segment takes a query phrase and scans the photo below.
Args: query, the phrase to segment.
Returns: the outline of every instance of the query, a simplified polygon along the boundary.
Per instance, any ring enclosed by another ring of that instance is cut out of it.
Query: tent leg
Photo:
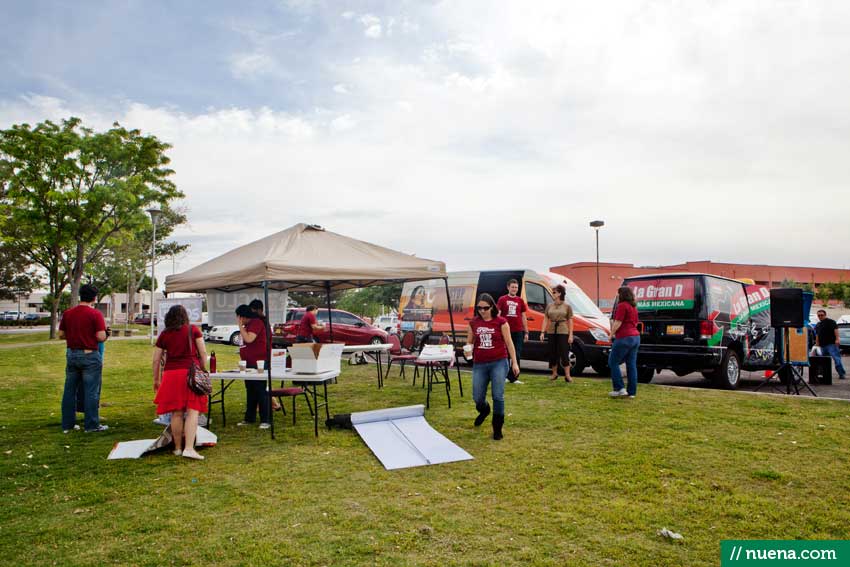
[[[271,337],[269,331],[270,325],[266,324],[266,360],[265,364],[267,372],[267,389],[266,402],[271,428],[270,430],[272,439],[275,439],[275,423],[274,414],[272,410],[271,393],[272,388],[271,367]],[[271,312],[269,302],[268,281],[263,282],[264,301],[265,311],[268,317]]]
[[[330,343],[334,343],[333,330],[332,316],[331,305],[331,288],[330,281],[326,281],[326,299],[328,312],[329,334],[329,339]]]
[[[460,364],[457,356],[456,343],[456,335],[453,317],[453,313],[448,283],[448,278],[443,278],[444,282],[447,301],[447,307],[449,314],[451,328],[452,338],[451,342],[458,374],[458,379],[460,395],[463,398],[463,388],[459,365]]]

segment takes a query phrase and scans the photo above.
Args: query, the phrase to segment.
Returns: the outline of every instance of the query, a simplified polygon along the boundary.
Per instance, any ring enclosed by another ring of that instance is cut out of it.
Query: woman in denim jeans
[[[498,440],[503,439],[502,430],[505,415],[504,402],[505,381],[509,370],[516,376],[520,374],[508,321],[499,315],[495,300],[487,293],[480,295],[476,307],[476,315],[467,327],[467,345],[472,347],[473,355],[473,398],[479,413],[474,422],[474,426],[480,426],[492,410],[486,400],[487,386],[490,385],[494,412],[492,421],[493,439]]]
[[[618,289],[618,301],[616,310],[613,315],[610,336],[612,343],[612,348],[609,355],[609,364],[613,386],[613,390],[609,393],[609,397],[624,397],[635,398],[637,386],[637,356],[640,343],[640,335],[637,329],[638,316],[634,294],[629,287],[624,286]],[[624,388],[620,365],[625,360],[627,370],[628,388]]]

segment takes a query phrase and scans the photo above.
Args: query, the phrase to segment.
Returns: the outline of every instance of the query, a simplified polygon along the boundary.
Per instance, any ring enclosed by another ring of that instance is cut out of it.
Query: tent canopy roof
[[[185,272],[166,277],[166,293],[181,292],[203,292],[209,289],[232,291],[261,287],[266,281],[270,290],[295,290],[306,291],[337,290],[399,282],[446,278],[445,263],[421,258],[334,233],[317,226],[300,223],[282,231],[230,251]]]

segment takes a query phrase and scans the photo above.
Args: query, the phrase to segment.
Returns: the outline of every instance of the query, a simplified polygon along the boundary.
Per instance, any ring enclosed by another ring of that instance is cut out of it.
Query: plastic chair
[[[282,400],[283,397],[292,397],[292,417],[293,425],[295,425],[296,419],[296,408],[295,403],[296,399],[299,395],[303,395],[309,409],[311,417],[313,416],[313,409],[306,391],[305,388],[299,386],[289,387],[284,387],[281,381],[281,388],[273,388],[270,392],[270,396],[277,398],[283,414],[286,415],[286,412],[284,404]]]
[[[405,379],[405,366],[408,361],[415,361],[418,356],[412,352],[415,342],[415,335],[411,332],[406,333],[401,341],[394,335],[389,336],[388,341],[392,346],[389,355],[389,360],[386,373],[388,375],[393,362],[399,360],[400,371],[399,376]]]

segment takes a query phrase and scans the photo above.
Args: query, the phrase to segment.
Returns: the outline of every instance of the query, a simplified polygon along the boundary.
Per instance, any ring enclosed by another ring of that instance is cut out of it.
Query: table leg
[[[316,410],[314,413],[314,435],[318,438],[318,414],[317,395],[316,386],[315,382],[312,386],[313,406]]]
[[[376,359],[378,375],[378,380],[379,388],[383,388],[383,371],[382,358],[382,354],[379,350],[376,354]]]

